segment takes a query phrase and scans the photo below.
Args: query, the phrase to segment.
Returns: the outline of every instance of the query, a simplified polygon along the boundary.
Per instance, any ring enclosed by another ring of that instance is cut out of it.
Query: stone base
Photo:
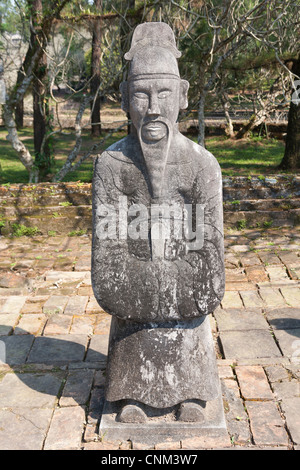
[[[117,414],[121,408],[122,403],[118,402],[105,402],[99,430],[99,434],[105,440],[110,440],[124,442],[129,440],[138,443],[145,444],[151,446],[159,443],[179,441],[190,438],[206,436],[213,438],[218,438],[227,433],[221,393],[218,398],[210,402],[207,402],[203,413],[205,417],[205,421],[201,423],[188,423],[176,420],[174,410],[169,409],[163,414],[154,413],[148,418],[147,422],[141,424],[123,423],[116,421]]]

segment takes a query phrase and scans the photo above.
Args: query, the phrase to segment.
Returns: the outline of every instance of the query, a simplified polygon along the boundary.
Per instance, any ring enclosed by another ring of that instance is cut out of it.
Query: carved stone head
[[[135,129],[145,142],[157,142],[167,135],[169,127],[173,128],[177,120],[180,109],[184,109],[188,106],[187,93],[189,85],[187,81],[180,78],[177,59],[181,54],[177,49],[173,32],[167,24],[154,22],[138,25],[134,32],[130,51],[125,54],[125,59],[130,60],[130,67],[128,81],[122,83],[121,87],[122,95],[122,109],[129,113]]]

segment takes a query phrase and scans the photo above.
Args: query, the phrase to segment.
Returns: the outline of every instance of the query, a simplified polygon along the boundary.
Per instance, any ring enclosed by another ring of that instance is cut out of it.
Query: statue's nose
[[[158,97],[155,95],[151,95],[149,99],[149,101],[148,114],[153,115],[158,115],[160,114],[160,110],[158,101]]]

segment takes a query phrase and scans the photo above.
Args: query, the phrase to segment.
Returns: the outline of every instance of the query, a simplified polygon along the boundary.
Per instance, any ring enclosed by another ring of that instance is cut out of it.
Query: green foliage
[[[16,223],[13,223],[11,227],[12,227],[12,236],[15,237],[29,236],[33,236],[41,232],[39,230],[37,227],[27,227],[24,225]]]
[[[74,237],[81,236],[85,234],[86,234],[86,229],[77,229],[79,230],[75,230],[68,233],[69,238],[70,237]]]
[[[237,222],[237,226],[238,230],[242,230],[246,229],[247,225],[247,223],[246,219],[242,219]]]

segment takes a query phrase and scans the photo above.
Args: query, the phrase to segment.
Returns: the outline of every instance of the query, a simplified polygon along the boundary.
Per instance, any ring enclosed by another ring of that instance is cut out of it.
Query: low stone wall
[[[41,183],[36,185],[30,184],[13,184],[0,186],[0,221],[1,233],[7,235],[17,229],[21,225],[37,229],[42,233],[73,234],[91,231],[92,217],[92,196],[90,183]],[[223,177],[224,221],[225,226],[238,228],[278,226],[292,226],[300,224],[300,176],[282,175],[263,177]]]

